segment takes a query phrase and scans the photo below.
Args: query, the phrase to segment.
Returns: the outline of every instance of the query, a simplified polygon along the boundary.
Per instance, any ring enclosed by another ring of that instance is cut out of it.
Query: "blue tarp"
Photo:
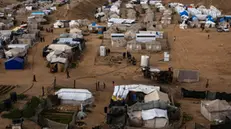
[[[194,21],[198,19],[194,14],[192,17],[192,21]]]
[[[188,12],[185,10],[182,12],[180,12],[180,16],[186,15],[184,16],[189,16]]]
[[[222,18],[218,21],[220,22],[224,22],[225,20],[225,18]]]
[[[43,12],[32,12],[31,15],[45,15],[45,13]]]
[[[231,16],[225,16],[225,18],[224,16],[225,20],[231,20]]]
[[[208,15],[207,17],[207,21],[211,21],[214,22],[213,18],[211,17],[213,16]]]
[[[24,69],[24,60],[23,59],[18,57],[13,57],[15,58],[12,58],[6,61],[5,64],[5,69],[8,70],[20,70]]]

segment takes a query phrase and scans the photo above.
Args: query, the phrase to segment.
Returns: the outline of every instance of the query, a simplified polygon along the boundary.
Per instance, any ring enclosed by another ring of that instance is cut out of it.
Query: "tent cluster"
[[[153,128],[159,128],[168,127],[171,116],[169,116],[167,112],[175,111],[178,109],[175,107],[170,105],[170,101],[168,96],[169,95],[160,91],[160,87],[156,86],[145,85],[140,84],[136,84],[132,85],[122,85],[116,86],[115,85],[113,94],[109,107],[108,120],[107,122],[113,126],[116,126],[120,124],[115,122],[116,121],[120,121],[120,123],[127,123],[121,121],[127,121],[130,126],[138,127]],[[115,108],[118,107],[124,107],[122,106],[127,105],[127,112],[126,110],[124,114],[119,115],[119,113],[116,118],[112,116],[113,112],[116,112]],[[129,118],[124,118],[124,120],[122,116],[127,113],[128,117]]]
[[[151,7],[151,6],[147,4],[147,1],[142,1],[138,2],[138,1],[131,0],[126,4],[125,15],[126,13],[126,18],[114,17],[108,17],[107,21],[107,25],[108,29],[104,33],[104,40],[110,40],[112,46],[115,47],[126,47],[128,51],[140,50],[144,49],[150,51],[159,51],[163,50],[167,48],[166,40],[164,38],[164,33],[162,30],[162,26],[165,25],[170,24],[172,19],[171,18],[172,11],[165,8],[160,2],[156,1],[150,1],[152,5],[156,6],[156,8],[163,14],[163,18],[160,23],[160,21],[155,21],[155,16],[154,11]],[[114,7],[119,7],[117,8],[116,8],[117,12],[120,12],[120,6],[117,6],[122,2],[118,1],[115,1],[109,6]],[[141,14],[145,15],[143,16],[145,17],[141,17]]]
[[[181,21],[180,28],[185,29],[189,25],[192,27],[199,27],[204,26],[208,28],[209,27],[215,27],[216,23],[217,25],[220,23],[224,24],[224,22],[227,22],[230,18],[230,17],[222,15],[220,10],[219,10],[215,7],[211,5],[210,8],[206,8],[206,7],[202,5],[198,6],[194,6],[193,4],[189,5],[184,5],[180,3],[169,3],[169,7],[174,9],[174,11],[178,13],[180,15],[181,19]],[[226,26],[224,27],[227,27],[227,23]]]
[[[9,70],[12,69],[23,69],[24,67],[27,63],[27,56],[29,48],[34,46],[38,41],[43,43],[44,39],[40,33],[41,30],[43,30],[42,24],[47,23],[47,16],[51,14],[52,12],[56,10],[56,6],[51,3],[38,3],[38,1],[32,0],[26,0],[28,1],[21,2],[17,4],[10,5],[6,7],[1,11],[4,13],[0,13],[0,29],[1,27],[0,34],[0,58],[5,58],[7,59],[5,63],[5,68]],[[15,15],[24,15],[25,13],[26,12],[31,12],[30,16],[28,16],[27,21],[22,21],[20,25],[15,27],[11,29],[14,25],[15,19]],[[38,11],[33,11],[33,10],[37,10]]]
[[[46,59],[50,67],[50,71],[53,72],[59,72],[57,71],[63,72],[67,70],[71,63],[77,60],[81,60],[80,59],[81,54],[85,47],[85,42],[82,31],[82,30],[78,28],[85,26],[86,26],[85,20],[86,22],[87,20],[86,19],[84,20],[69,20],[71,21],[63,20],[59,20],[54,23],[54,28],[65,28],[69,27],[69,32],[64,33],[60,34],[59,38],[54,39],[52,43],[44,48],[43,53],[43,57],[46,57]]]

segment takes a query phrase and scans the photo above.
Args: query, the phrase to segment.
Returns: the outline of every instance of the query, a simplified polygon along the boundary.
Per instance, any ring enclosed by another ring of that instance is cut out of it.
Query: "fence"
[[[225,100],[229,102],[231,101],[231,94],[229,93],[222,92],[221,94],[221,92],[217,92],[203,91],[196,91],[192,90],[194,91],[187,90],[183,88],[181,88],[181,92],[183,97],[190,98],[205,99],[212,100],[216,99]]]

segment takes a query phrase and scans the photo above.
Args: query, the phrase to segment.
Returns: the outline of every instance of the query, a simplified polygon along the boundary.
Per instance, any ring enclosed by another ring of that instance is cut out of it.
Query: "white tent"
[[[145,95],[144,102],[147,103],[147,102],[159,100],[162,101],[169,103],[170,103],[170,101],[168,96],[169,95],[160,91],[155,90],[149,94]]]
[[[77,28],[72,28],[71,30],[70,28],[70,33],[73,33],[82,34],[82,30],[81,30]]]
[[[68,53],[71,53],[72,51],[72,47],[69,46],[65,44],[52,44],[48,46],[48,48],[53,50],[54,51],[60,51]]]
[[[77,21],[73,20],[72,19],[69,23],[69,27],[72,28],[78,27],[79,25],[79,23]]]
[[[14,57],[18,56],[22,56],[22,57],[26,55],[26,53],[27,53],[25,49],[21,48],[14,48],[12,49],[11,49],[5,52],[6,58]]]
[[[142,92],[146,94],[148,94],[156,90],[158,90],[159,92],[160,88],[159,86],[144,85],[140,84],[134,84],[132,85],[123,85],[115,86],[114,89],[113,96],[116,96],[117,98],[121,98],[125,99],[127,96],[130,90],[131,91]]]
[[[92,93],[89,90],[85,89],[67,89],[63,88],[63,89],[58,90],[60,91],[54,92],[56,93],[54,94],[59,96],[57,97],[61,99],[61,103],[63,104],[78,105],[83,104],[83,106],[85,105],[92,104],[94,100]]]
[[[148,110],[142,110],[142,118],[144,121],[144,127],[149,128],[162,128],[166,126],[167,124],[168,126],[168,121],[167,110],[157,109],[150,109]]]
[[[46,57],[47,61],[50,62],[53,60],[51,59],[58,57],[56,56],[62,53],[62,51],[56,51],[58,50],[54,51],[53,51],[49,53]]]
[[[57,20],[54,24],[54,28],[64,28],[64,23],[58,20],[58,22]]]
[[[7,47],[10,49],[17,48],[21,48],[26,50],[27,51],[29,49],[30,45],[28,44],[9,44]]]
[[[224,100],[220,100],[216,99],[218,100],[208,101],[201,101],[201,113],[204,117],[210,121],[213,121],[217,119],[220,120],[226,120],[224,119],[228,116],[231,116],[231,107],[228,103],[228,102]]]

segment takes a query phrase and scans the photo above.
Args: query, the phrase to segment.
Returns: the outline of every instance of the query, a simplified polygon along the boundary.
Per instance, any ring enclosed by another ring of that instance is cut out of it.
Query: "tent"
[[[77,28],[72,28],[71,30],[70,28],[70,33],[73,33],[82,34],[82,30],[81,30]]]
[[[64,23],[58,20],[59,21],[57,21],[53,24],[54,28],[64,28]]]
[[[79,23],[77,21],[73,20],[72,19],[69,23],[69,27],[72,28],[78,27],[79,25]]]
[[[89,90],[85,89],[67,89],[63,88],[59,90],[60,91],[54,92],[56,93],[54,94],[59,96],[57,97],[61,99],[61,104],[78,105],[82,104],[83,106],[91,104],[94,102],[94,98],[92,94]]]
[[[69,46],[65,44],[50,44],[48,47],[48,48],[53,50],[56,51],[60,51],[68,53],[71,53],[72,51],[72,47]]]
[[[146,94],[148,94],[156,90],[158,90],[159,92],[160,88],[161,87],[148,85],[136,84],[132,84],[134,85],[123,85],[115,86],[114,89],[113,96],[118,97],[116,98],[121,98],[125,99],[127,96],[129,92],[129,91],[142,92]]]
[[[144,127],[149,128],[162,128],[166,126],[167,124],[168,126],[168,121],[167,110],[157,109],[150,109],[148,110],[142,110],[141,115],[142,113],[142,118],[144,121]]]
[[[228,103],[228,102],[224,100],[220,100],[216,99],[217,100],[209,101],[201,101],[201,113],[204,117],[210,121],[213,121],[217,119],[220,120],[225,120],[226,117],[230,117],[231,115],[231,107]]]
[[[12,58],[6,61],[5,64],[5,69],[8,70],[20,70],[24,69],[24,60],[18,57],[13,57],[15,58]]]
[[[147,102],[159,100],[162,101],[169,103],[170,103],[170,101],[168,96],[169,95],[160,91],[155,90],[149,94],[145,95],[144,102],[147,103]]]

